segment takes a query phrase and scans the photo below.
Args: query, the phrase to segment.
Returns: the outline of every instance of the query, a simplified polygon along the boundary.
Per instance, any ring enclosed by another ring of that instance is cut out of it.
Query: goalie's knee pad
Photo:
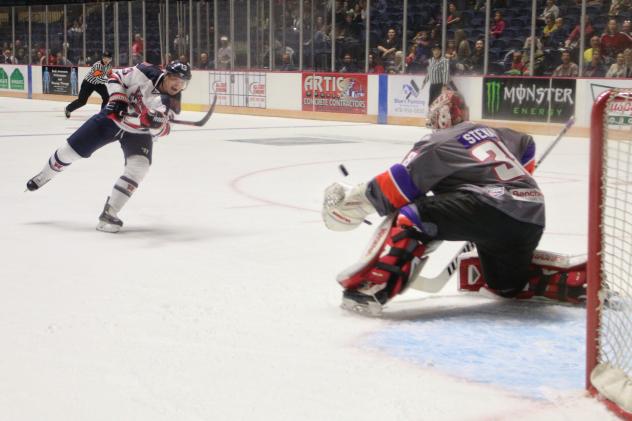
[[[397,216],[392,216],[386,219],[377,229],[363,258],[357,263],[339,274],[337,280],[346,289],[345,298],[352,294],[355,301],[360,301],[363,296],[383,304],[396,295],[404,291],[421,269],[427,249],[422,240],[423,236],[417,224],[419,220],[414,209],[402,209]]]
[[[571,256],[539,250],[535,250],[530,268],[530,275],[528,283],[523,291],[512,294],[513,298],[528,299],[535,297],[543,297],[553,300],[572,303],[581,303],[586,301],[586,256]],[[478,291],[484,287],[489,291],[501,296],[508,297],[502,291],[498,291],[488,287],[484,278],[480,260],[476,253],[472,252],[463,255],[459,260],[459,289],[463,291]]]

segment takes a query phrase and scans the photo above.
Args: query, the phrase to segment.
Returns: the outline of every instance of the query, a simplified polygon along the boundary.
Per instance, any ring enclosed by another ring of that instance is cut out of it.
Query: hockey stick
[[[206,114],[201,120],[197,121],[192,121],[180,120],[176,119],[170,120],[170,123],[201,127],[205,125],[212,115],[214,111],[217,100],[217,95],[215,95],[213,101],[209,110]]]
[[[452,275],[456,270],[459,262],[459,258],[461,254],[473,250],[476,246],[471,242],[467,242],[456,254],[447,265],[436,277],[432,278],[423,277],[421,273],[411,284],[410,288],[421,291],[434,293],[440,291],[450,279]],[[539,167],[543,161],[571,127],[572,127],[575,121],[574,117],[571,117],[565,124],[562,130],[554,141],[550,144],[536,163],[535,168]]]

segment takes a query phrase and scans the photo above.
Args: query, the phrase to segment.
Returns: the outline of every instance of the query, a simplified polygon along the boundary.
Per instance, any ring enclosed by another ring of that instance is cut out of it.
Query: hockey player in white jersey
[[[437,240],[468,241],[475,243],[488,289],[503,297],[516,297],[524,293],[532,281],[538,288],[539,295],[571,301],[558,295],[559,289],[554,284],[543,284],[531,265],[532,257],[545,227],[544,195],[531,175],[535,165],[535,144],[531,136],[508,129],[493,128],[463,120],[468,118],[460,99],[447,89],[433,104],[430,117],[431,126],[435,131],[417,142],[401,163],[396,164],[367,182],[353,187],[335,183],[326,189],[322,215],[326,226],[331,230],[344,231],[358,227],[367,215],[375,212],[389,218],[377,231],[371,242],[365,258],[341,273],[337,280],[344,287],[342,307],[350,310],[375,314],[391,299],[405,290],[418,274]]]
[[[125,165],[123,174],[118,178],[99,218],[97,229],[106,232],[118,232],[123,224],[118,214],[138,187],[151,166],[153,138],[167,135],[170,130],[169,120],[176,114],[180,114],[181,91],[185,89],[191,78],[190,65],[174,60],[163,69],[158,66],[147,63],[114,71],[108,81],[109,101],[99,114],[94,115],[70,136],[65,143],[52,154],[42,170],[27,182],[27,189],[32,192],[40,188],[76,160],[89,157],[98,149],[115,141],[119,142],[124,153]]]

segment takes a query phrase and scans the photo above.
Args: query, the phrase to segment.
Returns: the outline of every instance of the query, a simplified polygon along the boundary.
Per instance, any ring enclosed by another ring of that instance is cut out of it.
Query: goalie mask
[[[447,129],[468,119],[468,112],[464,101],[460,95],[446,86],[444,86],[441,93],[433,102],[430,106],[427,122],[426,126],[434,130]]]

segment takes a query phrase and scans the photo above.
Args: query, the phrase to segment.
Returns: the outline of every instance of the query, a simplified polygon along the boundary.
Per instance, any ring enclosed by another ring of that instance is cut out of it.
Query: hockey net
[[[589,242],[587,314],[587,386],[590,391],[604,400],[610,408],[626,419],[632,419],[632,89],[608,90],[600,95],[593,107],[591,119]]]

